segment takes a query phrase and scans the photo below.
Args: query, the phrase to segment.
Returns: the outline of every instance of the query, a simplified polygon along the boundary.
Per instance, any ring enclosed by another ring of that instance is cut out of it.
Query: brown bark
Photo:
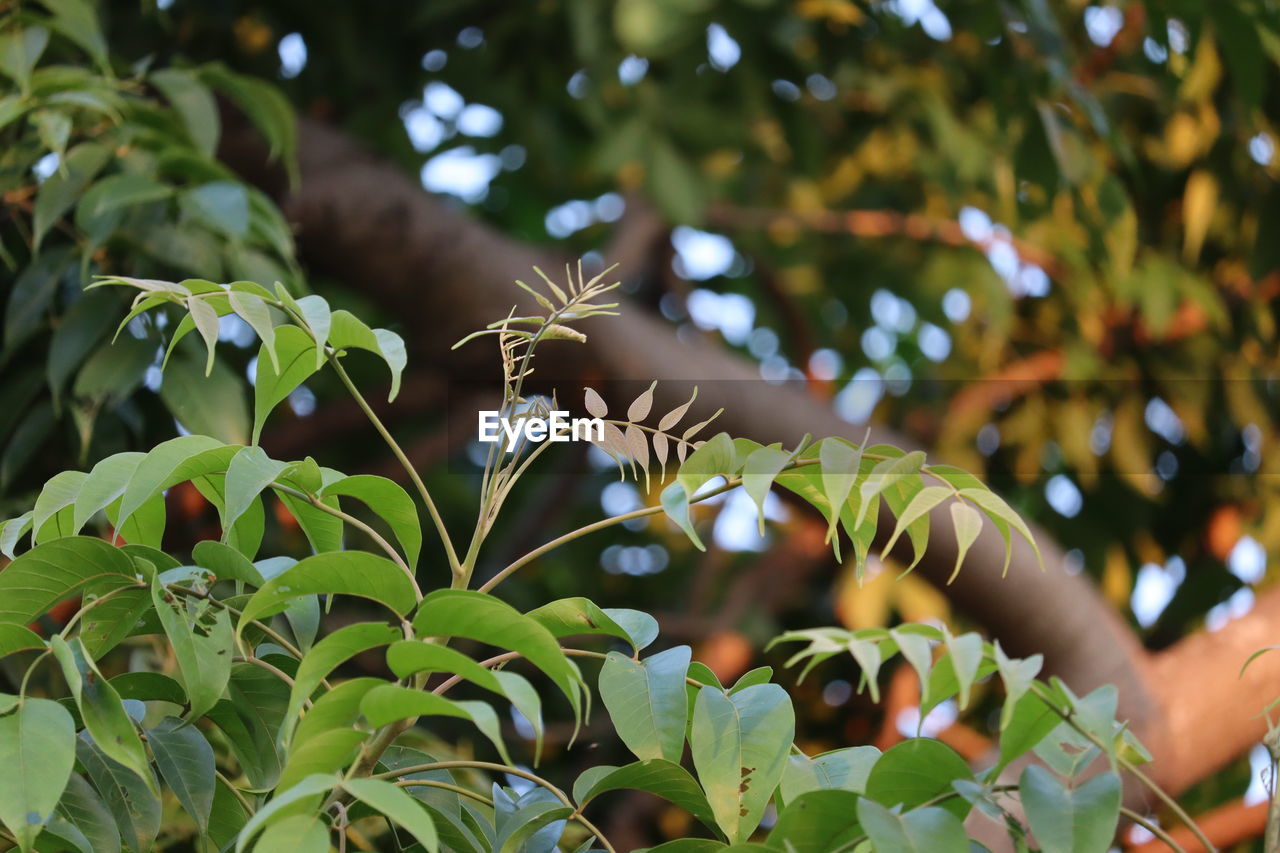
[[[1236,683],[1235,674],[1247,653],[1268,641],[1266,626],[1280,606],[1277,595],[1262,596],[1254,612],[1217,633],[1196,635],[1153,657],[1086,577],[1065,571],[1062,549],[1041,532],[1038,536],[1046,568],[1040,571],[1029,547],[1016,541],[1009,575],[1001,577],[1005,543],[987,524],[954,583],[943,587],[952,601],[987,628],[1012,655],[1044,654],[1046,673],[1057,675],[1081,693],[1108,682],[1120,688],[1120,714],[1160,756],[1152,770],[1158,780],[1179,791],[1259,740],[1263,727],[1252,715],[1280,691],[1280,661],[1262,661],[1246,682]],[[477,375],[476,346],[452,358],[447,348],[465,333],[482,326],[521,300],[511,281],[529,277],[532,265],[563,270],[564,259],[549,250],[510,240],[444,200],[432,196],[394,165],[376,158],[339,130],[304,119],[300,128],[300,186],[286,192],[274,172],[262,170],[260,147],[230,133],[225,153],[230,162],[262,186],[276,190],[298,234],[300,255],[310,269],[358,287],[404,322],[414,365],[449,371],[449,376]],[[700,387],[699,403],[708,410],[724,406],[719,428],[763,442],[794,442],[806,433],[862,439],[863,433],[800,388],[762,384],[755,365],[710,343],[683,341],[668,324],[637,307],[625,308],[621,317],[588,321],[586,344],[549,346],[539,352],[539,375],[556,378],[564,400],[574,397],[585,375],[659,382],[655,411],[684,401],[694,380]],[[954,564],[955,543],[948,517],[936,517],[929,549],[917,571],[943,585]],[[871,438],[910,448],[913,442],[877,426]]]

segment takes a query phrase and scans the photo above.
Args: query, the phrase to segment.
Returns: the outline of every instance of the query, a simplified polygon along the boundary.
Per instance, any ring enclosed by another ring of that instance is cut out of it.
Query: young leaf
[[[711,687],[701,688],[695,705],[690,742],[694,764],[718,824],[732,843],[747,840],[759,824],[765,808],[782,776],[794,730],[794,714],[788,695],[779,685],[755,685],[731,696]]]
[[[831,507],[840,507],[846,502],[859,472],[862,458],[862,448],[853,446],[839,439],[829,438],[821,443],[819,456],[823,493]],[[838,513],[832,513],[826,535],[826,541],[830,541],[836,534],[839,518]]]
[[[957,556],[955,566],[952,573],[947,582],[949,584],[958,576],[965,556],[967,552],[981,531],[982,525],[982,516],[976,509],[961,501],[950,504],[950,509],[954,527],[957,545]]]
[[[167,717],[148,731],[148,740],[158,768],[162,777],[194,822],[201,836],[207,833],[216,785],[214,752],[208,742],[196,727],[186,725],[176,718]]]
[[[1030,530],[1022,519],[1001,497],[985,488],[965,488],[960,490],[960,495],[974,502],[994,521],[1002,523],[1006,542],[1006,560],[1004,569],[1007,573],[1011,548],[1008,533],[1010,527],[1018,532],[1029,544],[1036,555],[1042,570],[1044,567],[1041,552]]]
[[[615,652],[609,653],[600,671],[599,692],[620,738],[639,759],[662,758],[677,764],[683,752],[687,712],[685,677],[691,658],[691,649],[687,646],[679,646],[638,662]]]
[[[765,514],[764,509],[765,500],[776,477],[790,459],[790,455],[776,447],[765,447],[751,453],[744,462],[742,478],[744,490],[757,506],[758,516],[758,528],[760,535],[764,535]]]
[[[229,303],[234,312],[250,326],[262,342],[262,347],[269,356],[272,365],[276,372],[280,373],[280,364],[276,346],[276,334],[269,307],[260,296],[233,289],[228,294]]]
[[[1030,689],[1032,681],[1039,672],[1043,664],[1043,656],[1038,654],[1025,659],[1011,659],[1006,656],[997,640],[992,646],[998,670],[1006,691],[1006,699],[1002,710],[1000,726],[1002,731],[1008,726],[1019,699]]]
[[[911,500],[899,515],[894,531],[881,551],[881,559],[884,559],[903,532],[909,528],[916,521],[924,517],[933,509],[954,494],[953,490],[944,486],[929,486],[921,489]],[[916,554],[917,559],[922,555]]]
[[[873,503],[872,499],[899,478],[916,474],[925,460],[925,454],[919,450],[896,458],[886,459],[876,464],[859,487],[860,502],[854,523],[854,529],[860,528],[862,523]]]
[[[591,416],[598,418],[603,418],[607,416],[608,412],[608,407],[598,393],[589,386],[584,389],[584,407]]]
[[[647,389],[630,404],[627,413],[627,420],[631,423],[641,423],[648,415],[652,406],[654,389],[658,383],[655,379]]]
[[[219,315],[206,299],[193,296],[187,299],[187,306],[194,324],[207,346],[206,376],[212,372],[215,355],[215,349],[220,330]]]
[[[944,640],[949,654],[953,670],[957,680],[959,696],[959,706],[961,710],[967,707],[971,688],[983,660],[984,649],[981,636],[975,633],[969,633],[956,637],[947,632]]]
[[[690,397],[686,402],[664,415],[659,422],[658,429],[664,433],[670,431],[683,417],[696,399],[698,391],[696,385]]]
[[[67,785],[75,762],[75,724],[69,712],[56,702],[44,699],[24,698],[12,713],[0,717],[0,766],[5,769],[0,775],[0,820],[14,836],[24,852],[33,849],[35,838],[49,820]]]
[[[679,482],[674,482],[664,488],[660,496],[661,504],[666,515],[674,521],[688,536],[694,545],[700,550],[705,551],[705,547],[698,535],[692,521],[688,494],[684,488]]]
[[[52,651],[60,666],[85,727],[105,754],[138,775],[149,787],[153,796],[159,797],[160,792],[150,768],[149,759],[132,721],[126,712],[119,695],[93,664],[79,639],[74,639],[69,643],[56,634],[51,640]]]
[[[1031,828],[1043,853],[1095,853],[1109,849],[1118,822],[1122,788],[1119,777],[1113,772],[1103,773],[1070,790],[1050,772],[1041,766],[1031,765],[1024,770],[1019,781],[1019,794]]]

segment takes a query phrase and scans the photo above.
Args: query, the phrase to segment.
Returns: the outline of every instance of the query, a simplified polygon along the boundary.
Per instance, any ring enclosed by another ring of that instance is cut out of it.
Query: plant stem
[[[215,776],[229,791],[234,796],[249,815],[252,815],[257,811],[239,789],[219,771],[215,769]]]
[[[406,575],[413,586],[416,600],[421,601],[423,596],[413,571],[399,554],[384,538],[368,525],[359,519],[339,509],[330,506],[320,499],[304,492],[274,482],[271,487],[275,490],[307,501],[310,505],[355,527],[370,537]]]
[[[503,773],[516,776],[539,785],[550,792],[565,806],[575,811],[570,818],[578,822],[596,837],[609,853],[618,853],[615,849],[600,831],[588,820],[577,812],[573,803],[565,793],[549,781],[528,771],[518,768],[490,762],[458,760],[415,765],[379,774],[373,777],[385,779],[399,777],[415,773],[433,770],[464,769],[477,769]]]
[[[432,787],[450,791],[469,798],[474,799],[490,807],[494,806],[493,801],[484,795],[461,786],[433,780],[413,780],[405,779],[394,783],[401,787]]]
[[[370,406],[349,376],[334,353],[330,353],[327,358],[343,384],[405,470],[425,505],[445,549],[451,570],[455,575],[459,573],[460,565],[454,546],[438,510],[423,480],[402,449]]]
[[[1141,815],[1123,806],[1119,809],[1121,815],[1145,829],[1165,844],[1169,846],[1173,853],[1186,853],[1185,849],[1176,842],[1169,833],[1157,824],[1148,820]]]
[[[1264,740],[1271,758],[1269,788],[1270,794],[1266,827],[1264,839],[1264,850],[1273,851],[1280,848],[1280,782],[1277,778],[1277,773],[1280,769],[1280,742],[1277,738],[1278,730],[1271,726],[1267,736]]]

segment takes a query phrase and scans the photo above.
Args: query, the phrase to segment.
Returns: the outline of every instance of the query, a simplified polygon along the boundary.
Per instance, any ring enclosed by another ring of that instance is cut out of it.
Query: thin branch
[[[1120,814],[1131,821],[1149,832],[1168,846],[1175,853],[1186,853],[1185,849],[1174,840],[1171,835],[1156,823],[1148,820],[1143,816],[1132,810],[1122,806],[1120,810]]]

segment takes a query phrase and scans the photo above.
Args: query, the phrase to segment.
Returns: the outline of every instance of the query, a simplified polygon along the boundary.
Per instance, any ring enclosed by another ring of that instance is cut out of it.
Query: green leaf
[[[747,840],[758,825],[770,798],[781,779],[795,728],[794,713],[787,693],[779,685],[767,684],[748,688],[731,696],[711,687],[701,688],[695,705],[690,741],[694,764],[718,823],[731,843]]]
[[[358,728],[344,727],[315,732],[307,731],[307,737],[298,739],[288,750],[288,757],[275,786],[281,789],[288,788],[310,775],[318,773],[332,773],[341,771],[355,760],[361,746],[368,737],[368,733]]]
[[[690,510],[689,495],[679,482],[673,482],[663,489],[660,498],[662,507],[666,515],[676,523],[686,534],[697,548],[702,551],[706,550],[694,527]]]
[[[731,475],[736,469],[736,453],[732,439],[725,433],[718,433],[695,450],[681,465],[675,480],[684,490],[687,496],[693,497],[701,487],[718,475]]]
[[[303,705],[326,677],[342,662],[361,652],[393,643],[401,636],[400,632],[391,626],[374,622],[364,622],[345,626],[328,635],[313,646],[303,657],[297,668],[281,734],[283,743],[289,743]]]
[[[599,691],[619,737],[639,759],[663,758],[677,764],[683,752],[687,713],[685,678],[691,658],[691,649],[687,646],[679,646],[638,662],[616,652],[609,653],[600,671]]]
[[[245,188],[240,184],[229,181],[217,181],[205,184],[185,192],[182,197],[184,203],[197,218],[233,240],[243,239],[247,235],[249,224],[249,205]]]
[[[213,370],[216,346],[220,333],[219,313],[211,304],[209,300],[192,296],[186,302],[190,317],[196,329],[204,340],[207,351],[205,374],[209,375]],[[174,342],[178,341],[175,335]]]
[[[339,594],[363,597],[384,605],[400,617],[404,617],[414,606],[417,601],[413,583],[397,565],[384,557],[357,551],[346,551],[318,554],[302,560],[263,586],[244,606],[237,632],[242,632],[249,622],[260,617],[280,612],[286,602],[302,596],[316,594]]]
[[[570,636],[587,635],[600,635],[616,637],[629,643],[637,653],[657,638],[658,622],[651,616],[639,611],[624,609],[601,609],[590,600],[582,597],[574,597],[554,601],[528,612],[526,615],[545,627],[558,639]]]
[[[1043,570],[1043,556],[1029,528],[1020,516],[1001,498],[993,492],[984,488],[964,488],[959,491],[960,496],[969,499],[985,512],[992,520],[997,522],[1006,542],[1006,559],[1004,569],[1007,573],[1011,551],[1011,541],[1008,533],[1009,527],[1017,531],[1032,548]]]
[[[791,455],[775,447],[765,447],[751,453],[746,459],[743,469],[742,478],[744,490],[757,506],[759,535],[764,535],[764,524],[765,520],[764,509],[765,500],[777,475],[790,460]]]
[[[49,33],[47,29],[36,26],[24,28],[15,27],[0,36],[0,71],[11,78],[25,92],[29,89],[31,73],[48,43]]]
[[[469,720],[491,741],[505,762],[510,763],[502,737],[499,721],[491,706],[485,703],[476,701],[456,701],[431,693],[394,684],[384,684],[369,691],[360,702],[360,710],[371,725],[382,726],[398,720],[423,716],[445,716]]]
[[[576,666],[562,652],[554,636],[542,625],[493,596],[466,590],[437,590],[424,598],[412,623],[417,636],[463,637],[518,652],[546,674],[564,693],[577,715],[581,715],[582,679]]]
[[[124,208],[168,198],[172,193],[172,188],[147,175],[136,173],[122,173],[109,176],[93,184],[91,188],[81,196],[76,215],[78,224],[100,220],[106,215]]]
[[[1049,771],[1037,765],[1031,765],[1024,770],[1019,781],[1020,798],[1031,828],[1043,853],[1105,853],[1110,847],[1118,822],[1122,788],[1119,777],[1113,772],[1103,773],[1070,790]]]
[[[126,554],[100,539],[76,536],[59,539],[40,545],[21,555],[0,574],[0,623],[28,625],[58,602],[81,591],[91,583],[98,582],[112,587],[127,586],[138,582],[135,566]]]
[[[214,153],[220,133],[220,121],[214,97],[193,72],[174,68],[166,68],[151,73],[147,78],[166,98],[181,117],[188,134],[198,150],[211,157]]]
[[[402,789],[387,781],[369,778],[354,778],[344,781],[343,786],[352,796],[386,816],[396,826],[407,831],[427,850],[434,853],[438,850],[438,841],[435,828],[429,816],[417,802]]]
[[[275,331],[269,307],[261,296],[238,289],[236,284],[228,294],[229,303],[234,313],[245,321],[259,337],[274,369],[278,372],[280,368],[278,353],[275,345],[276,339]]]
[[[875,850],[896,853],[970,853],[969,841],[961,821],[953,814],[945,809],[932,807],[909,811],[904,814],[893,813],[871,799],[861,798],[857,804],[857,817],[874,846]]]
[[[871,500],[891,485],[903,478],[917,475],[926,458],[922,451],[915,451],[899,457],[886,459],[876,464],[859,487],[860,502],[854,522],[854,529],[860,528],[874,502]]]
[[[318,370],[325,360],[326,348],[332,323],[332,315],[327,301],[319,295],[309,295],[295,300],[282,285],[277,282],[275,286],[276,293],[279,299],[301,317],[304,324],[310,331],[315,343],[316,369]],[[281,253],[288,255],[287,251]]]
[[[582,773],[574,783],[573,797],[580,808],[584,808],[597,797],[607,792],[624,789],[641,790],[658,796],[687,811],[710,828],[716,828],[715,817],[704,793],[692,776],[680,764],[661,759],[650,759],[636,762],[621,767],[609,766],[592,767]]]
[[[811,758],[804,755],[790,755],[780,785],[783,802],[789,803],[801,795],[814,790],[842,790],[860,794],[864,792],[869,773],[882,752],[871,745],[833,750]]]
[[[33,526],[36,543],[72,534],[70,526],[74,514],[67,514],[65,526],[61,523],[62,519],[57,519],[55,524],[50,526],[48,522],[61,514],[62,510],[74,504],[77,495],[87,476],[83,471],[62,471],[47,481],[36,500],[33,512]]]
[[[339,776],[331,774],[318,774],[306,778],[295,785],[279,793],[255,813],[245,825],[237,838],[236,853],[242,853],[257,834],[264,829],[288,814],[280,815],[293,804],[315,799],[340,784],[341,780]]]
[[[44,649],[45,641],[38,635],[23,625],[0,623],[0,658],[20,651],[32,649]]]
[[[147,731],[148,741],[161,776],[195,823],[200,835],[207,834],[216,786],[215,759],[213,750],[205,738],[195,726],[186,725],[176,718],[168,717]]]
[[[967,504],[958,501],[949,505],[954,528],[957,545],[957,554],[955,566],[952,573],[947,582],[949,584],[958,576],[965,556],[970,547],[977,538],[982,528],[982,516],[980,512]]]
[[[283,326],[276,329],[276,351],[281,367],[277,370],[264,344],[258,358],[254,395],[254,419],[252,440],[256,444],[260,439],[261,432],[267,418],[273,409],[318,369],[318,365],[312,360],[317,351],[313,340],[305,331],[295,326]]]
[[[340,310],[332,312],[329,343],[335,350],[362,349],[380,356],[391,370],[392,378],[388,401],[393,401],[398,394],[402,373],[407,363],[407,356],[403,340],[396,334],[384,329],[372,329],[349,312]]]
[[[254,849],[263,852],[288,849],[294,853],[328,853],[332,849],[330,843],[330,830],[326,823],[318,817],[307,814],[291,814],[270,825],[261,835]]]
[[[903,532],[920,519],[925,518],[930,511],[955,494],[954,490],[945,486],[927,486],[918,491],[898,517],[895,529],[883,548],[881,554],[882,560],[888,554]],[[916,553],[917,558],[921,555]]]
[[[203,435],[190,435],[171,439],[155,446],[138,465],[130,479],[121,499],[120,518],[125,519],[156,494],[186,478],[182,476],[184,464],[194,460],[196,454],[224,446],[219,440]]]
[[[126,848],[137,853],[151,850],[153,842],[159,831],[162,815],[161,801],[151,794],[145,782],[133,772],[106,756],[86,732],[81,732],[75,744],[75,757],[87,773],[114,818]]]
[[[421,525],[416,505],[405,489],[393,481],[375,475],[355,475],[343,478],[325,486],[321,493],[325,496],[338,495],[356,498],[364,503],[390,526],[404,552],[410,566],[417,565],[422,543]]]
[[[95,9],[87,0],[42,0],[43,4],[56,14],[53,25],[58,31],[84,49],[101,69],[108,69],[107,44],[99,26]]]
[[[37,192],[34,210],[33,235],[34,245],[37,251],[43,238],[53,226],[77,201],[90,183],[110,160],[111,152],[104,146],[95,142],[85,142],[71,148],[63,158],[58,169],[41,184]]]
[[[135,773],[146,783],[155,797],[161,793],[150,768],[150,761],[132,721],[126,712],[119,695],[92,662],[79,639],[74,639],[69,643],[56,634],[51,640],[52,651],[60,666],[85,727],[104,754]]]
[[[1062,722],[1061,716],[1034,693],[1024,693],[1015,703],[1008,722],[1000,733],[998,763],[987,775],[991,779],[1012,761],[1032,750]]]
[[[225,482],[225,503],[223,513],[224,537],[227,528],[232,527],[253,501],[282,474],[287,467],[287,463],[271,460],[259,446],[248,446],[238,451],[228,465]]]
[[[294,168],[292,162],[296,146],[296,126],[293,107],[277,87],[257,78],[232,72],[220,64],[210,64],[201,68],[199,73],[208,84],[230,96],[249,117],[266,138],[272,159],[284,155],[292,177]]]
[[[898,744],[885,751],[872,768],[866,782],[866,796],[887,807],[901,805],[905,809],[913,809],[941,795],[952,791],[952,782],[958,779],[973,780],[973,775],[967,763],[952,749],[939,741],[925,738],[914,738]],[[942,808],[963,819],[971,807],[963,798],[954,797],[941,804]]]
[[[1032,681],[1043,666],[1043,656],[1038,654],[1025,659],[1010,659],[1004,653],[997,640],[992,644],[998,671],[1006,689],[1006,700],[1001,713],[1001,729],[1006,728],[1011,718],[1019,699],[1030,689]]]
[[[822,485],[824,496],[830,506],[839,507],[845,503],[859,474],[862,458],[862,448],[854,446],[840,439],[830,438],[821,443],[819,456]],[[839,521],[838,514],[833,513],[828,523],[826,538],[828,542],[836,535]]]
[[[850,791],[831,789],[806,792],[780,810],[778,819],[768,837],[767,844],[770,848],[796,853],[827,853],[844,848],[863,835],[857,819],[857,803],[860,798]]]
[[[81,775],[71,774],[56,811],[83,835],[90,845],[91,853],[119,853],[121,846],[120,833],[115,821],[102,799],[89,783]]]
[[[75,761],[75,725],[71,714],[58,703],[50,700],[27,698],[19,703],[16,710],[0,718],[0,766],[5,769],[0,775],[0,820],[16,838],[23,851],[31,850],[36,837],[50,818],[68,783]]]
[[[182,595],[169,592],[157,577],[152,584],[152,601],[175,655],[189,704],[187,719],[194,721],[203,715],[217,703],[226,687],[231,674],[234,639],[229,612],[222,608],[216,608],[207,601],[193,601]]]
[[[209,837],[219,850],[229,849],[231,843],[247,822],[250,815],[231,791],[230,784],[219,779],[209,820]]]

